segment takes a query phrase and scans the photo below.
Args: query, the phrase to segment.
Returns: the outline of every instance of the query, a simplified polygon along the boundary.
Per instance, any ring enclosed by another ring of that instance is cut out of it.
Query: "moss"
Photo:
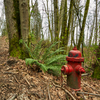
[[[19,39],[16,37],[12,38],[14,39],[11,39],[10,45],[11,44],[9,49],[10,53],[10,56],[17,57],[20,59],[24,59],[28,57],[29,57],[29,53],[26,51],[27,50],[22,48],[22,44],[19,44]]]
[[[21,58],[21,51],[22,53],[21,48],[19,44],[19,40],[18,37],[14,36],[13,40],[12,38],[10,42],[10,46],[9,50],[10,52],[10,56]]]
[[[97,68],[96,66],[92,75],[92,77],[100,80],[100,66],[97,66]]]

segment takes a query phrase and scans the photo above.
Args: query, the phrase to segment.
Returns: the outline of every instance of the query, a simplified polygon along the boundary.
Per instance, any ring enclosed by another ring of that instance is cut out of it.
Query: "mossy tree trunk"
[[[59,20],[58,14],[59,16],[58,11],[58,0],[54,0],[54,23],[55,27],[54,25],[55,29],[54,28],[55,32],[55,41],[58,41],[59,39],[58,26],[58,18]],[[57,47],[58,49],[58,46]]]
[[[21,34],[22,38],[25,42],[26,43],[28,44],[28,38],[29,30],[30,26],[29,28],[30,25],[29,20],[29,0],[19,0],[19,4],[20,14],[20,20]],[[23,49],[25,49],[25,47],[23,44]]]
[[[66,43],[65,42],[65,35],[67,34],[65,34],[67,23],[67,0],[65,0],[64,5],[63,15],[62,24],[61,36],[60,37],[61,42],[60,46],[63,47],[65,47]],[[62,9],[63,9],[63,8],[62,7]]]
[[[61,45],[59,46],[65,47],[65,52],[66,54],[68,42],[70,33],[70,29],[72,16],[73,6],[73,2],[72,4],[73,0],[70,0],[70,5],[69,12],[68,25],[67,24],[67,0],[65,0],[64,10],[63,17],[62,26],[61,35],[60,40],[61,38]]]
[[[69,39],[70,31],[71,22],[72,20],[71,21],[72,17],[73,5],[73,0],[70,0],[70,4],[69,13],[69,18],[67,28],[65,31],[65,39],[64,40],[67,47]]]
[[[26,0],[21,0],[23,1],[23,5],[22,8],[24,9],[25,6],[27,6],[27,10],[26,9],[22,11],[24,12],[23,16],[24,16],[22,21],[22,17],[21,19],[22,15],[21,14],[21,18],[20,16],[21,12],[20,11],[19,0],[4,0],[5,12],[6,18],[7,28],[9,40],[9,52],[10,56],[21,58],[23,58],[27,55],[28,57],[28,55],[25,50],[25,47],[24,49],[22,48],[23,46],[19,44],[19,40],[22,39],[27,40],[28,43],[28,39],[29,25],[29,17],[26,17],[27,15],[28,14],[29,15],[29,11],[28,8],[29,8],[26,3],[27,3],[29,2],[25,2],[28,0],[24,1]],[[27,28],[27,32],[26,29],[24,31],[24,27],[25,28]],[[25,13],[27,12],[28,12],[28,13]],[[22,24],[23,23],[25,24]]]
[[[84,14],[82,25],[81,31],[80,34],[78,43],[77,48],[78,49],[80,49],[80,45],[83,44],[81,43],[85,41],[83,41],[84,39],[84,31],[86,20],[88,12],[90,1],[91,0],[87,0],[86,2]]]

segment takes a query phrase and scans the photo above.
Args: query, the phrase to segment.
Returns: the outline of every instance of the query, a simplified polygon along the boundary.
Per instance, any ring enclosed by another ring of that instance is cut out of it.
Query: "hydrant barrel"
[[[85,71],[81,64],[84,60],[84,58],[82,56],[80,51],[76,49],[78,48],[74,47],[73,50],[71,50],[66,58],[66,59],[68,63],[67,64],[62,66],[61,71],[64,75],[67,75],[67,85],[71,87],[72,88],[77,90],[78,88],[78,91],[81,87],[81,74],[84,73],[85,73]]]

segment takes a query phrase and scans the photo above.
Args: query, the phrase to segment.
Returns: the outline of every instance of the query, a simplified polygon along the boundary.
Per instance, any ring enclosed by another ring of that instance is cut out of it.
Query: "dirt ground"
[[[56,77],[51,75],[47,73],[39,72],[37,70],[33,70],[30,66],[26,66],[25,61],[17,58],[9,57],[8,46],[9,46],[8,41],[9,40],[5,37],[0,37],[0,100],[100,100],[100,80],[93,79],[89,76],[83,76],[81,80],[81,91],[79,91],[79,94],[72,89],[66,85],[66,78],[63,78],[63,85],[61,89],[61,77]]]

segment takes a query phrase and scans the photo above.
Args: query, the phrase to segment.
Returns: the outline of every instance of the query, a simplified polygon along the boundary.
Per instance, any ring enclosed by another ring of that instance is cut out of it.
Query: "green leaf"
[[[64,36],[62,36],[62,39],[64,39]]]
[[[19,42],[19,44],[22,44],[23,43],[23,39],[20,39]]]

